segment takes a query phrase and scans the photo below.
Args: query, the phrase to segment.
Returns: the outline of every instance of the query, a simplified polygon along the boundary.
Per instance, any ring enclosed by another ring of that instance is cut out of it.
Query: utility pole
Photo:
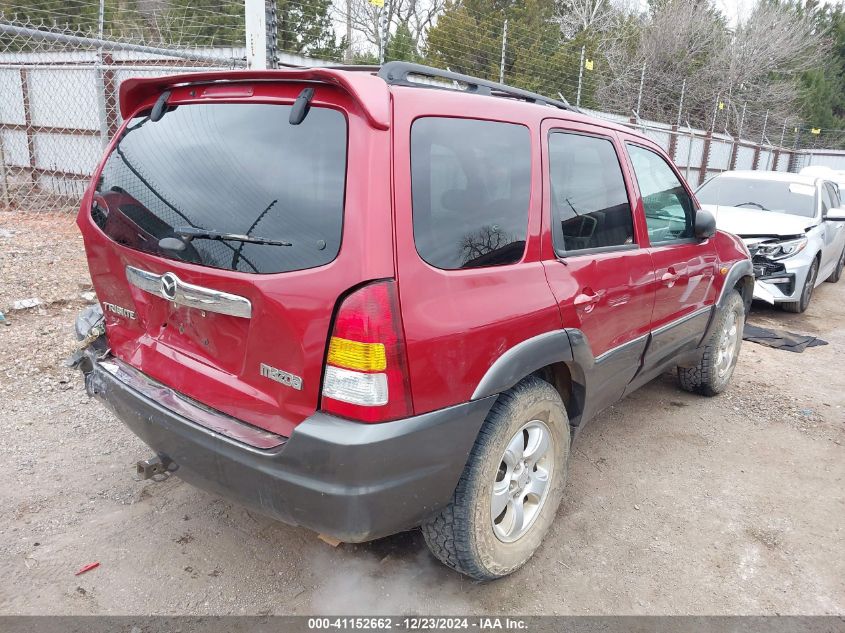
[[[582,89],[582,83],[584,67],[585,55],[585,45],[582,45],[581,50],[580,57],[579,70],[577,90],[576,97],[576,107],[580,107],[580,101]]]
[[[646,69],[646,64],[644,61],[641,73],[638,96],[636,112],[638,120],[640,117],[640,111],[643,92],[645,71]]]
[[[275,0],[267,0],[266,25],[267,23],[267,44],[268,48],[267,59],[267,66],[274,69],[278,67],[278,53],[277,55],[278,40],[277,4]]]
[[[690,124],[688,118],[686,121],[686,125],[689,130],[689,136],[687,152],[686,169],[685,177],[687,181],[689,181],[690,173],[690,167],[694,137],[693,129]]]
[[[508,29],[508,20],[505,18],[503,26],[503,31],[501,53],[500,69],[499,80],[500,83],[504,83],[504,76],[505,64],[506,52]]]
[[[386,1],[383,6],[379,18],[380,39],[379,56],[379,64],[383,65],[385,61],[386,50],[388,42],[389,32],[389,21],[388,17],[389,7],[389,2]]]
[[[744,125],[744,120],[746,112],[747,103],[746,101],[743,105],[738,129],[737,138],[741,141],[742,134],[742,130]]]
[[[352,47],[353,25],[352,24],[352,5],[354,0],[346,0],[346,49],[344,59],[345,63],[351,64],[353,60]]]
[[[716,101],[714,108],[713,118],[711,124],[711,131],[710,129],[711,134],[714,132],[716,119],[719,108],[720,98],[721,95],[718,95]]]
[[[764,117],[764,120],[760,143],[761,145],[765,143],[766,135],[766,131],[769,112],[768,110],[767,110]]]
[[[244,4],[245,10],[245,32],[247,65],[248,69],[267,69],[267,32],[264,0],[245,0]]]
[[[686,78],[684,78],[682,84],[681,92],[679,101],[677,121],[677,127],[681,126],[682,115],[684,100],[685,92]]]
[[[98,102],[98,111],[100,127],[100,134],[101,144],[104,149],[109,144],[109,133],[108,116],[105,91],[105,75],[103,66],[104,62],[103,48],[101,44],[97,49],[96,62],[96,78]],[[104,10],[105,0],[100,0],[99,4],[98,23],[98,39],[102,43],[104,36]]]

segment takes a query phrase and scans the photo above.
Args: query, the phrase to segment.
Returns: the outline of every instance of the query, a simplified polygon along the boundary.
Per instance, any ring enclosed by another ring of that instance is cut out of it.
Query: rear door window
[[[521,260],[525,247],[531,179],[530,131],[522,125],[456,118],[426,117],[415,120],[411,130],[411,163],[414,236],[417,250],[424,261],[440,269],[456,269],[510,264]]]
[[[553,131],[548,138],[552,212],[552,227],[555,249],[560,254],[571,254],[587,250],[634,247],[633,217],[619,161],[613,144],[609,139],[567,132]]]
[[[273,273],[311,268],[332,262],[339,250],[342,232],[347,154],[347,122],[342,112],[316,106],[296,127],[288,122],[291,106],[267,104],[217,103],[174,106],[156,123],[145,116],[133,119],[104,165],[92,214],[96,222],[113,240],[134,249],[210,267],[256,273]],[[249,243],[236,239],[236,235],[269,240],[272,244]]]

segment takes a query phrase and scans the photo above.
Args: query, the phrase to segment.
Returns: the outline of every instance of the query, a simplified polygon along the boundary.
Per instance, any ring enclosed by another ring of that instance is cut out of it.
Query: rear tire
[[[532,375],[499,396],[482,427],[450,503],[441,511],[421,526],[427,546],[437,558],[452,569],[479,580],[492,580],[510,574],[527,562],[541,543],[558,510],[564,488],[570,444],[570,429],[567,415],[559,393],[548,383]],[[495,517],[491,516],[499,506],[505,508]]]
[[[726,298],[725,304],[714,317],[716,321],[712,332],[704,344],[704,351],[698,363],[691,367],[677,367],[677,373],[680,387],[687,391],[707,396],[714,396],[724,391],[730,382],[740,351],[746,314],[744,301],[738,291],[732,289]]]
[[[837,263],[837,265],[832,274],[824,281],[831,283],[837,283],[841,278],[843,271],[845,268],[845,247],[843,247],[843,250]]]
[[[803,313],[808,307],[814,290],[816,279],[818,273],[819,259],[815,258],[811,267],[807,274],[798,302],[786,302],[781,304],[782,308],[786,311],[794,313]]]

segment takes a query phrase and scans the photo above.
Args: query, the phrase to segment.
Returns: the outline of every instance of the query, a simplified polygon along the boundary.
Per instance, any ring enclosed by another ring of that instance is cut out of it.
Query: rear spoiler
[[[385,81],[376,75],[368,72],[317,67],[276,70],[213,71],[148,78],[130,78],[121,83],[119,92],[120,114],[125,119],[132,115],[139,105],[169,89],[179,86],[201,84],[225,84],[262,81],[273,82],[303,81],[334,85],[345,91],[359,104],[370,124],[378,129],[385,130],[389,129],[389,89]]]

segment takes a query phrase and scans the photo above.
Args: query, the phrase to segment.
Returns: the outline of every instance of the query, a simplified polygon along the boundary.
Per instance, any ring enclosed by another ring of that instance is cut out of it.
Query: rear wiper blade
[[[214,231],[204,229],[189,227],[183,227],[174,229],[174,233],[181,236],[187,243],[194,239],[204,239],[224,241],[237,241],[237,242],[279,246],[292,246],[292,242],[271,239],[255,236]]]

